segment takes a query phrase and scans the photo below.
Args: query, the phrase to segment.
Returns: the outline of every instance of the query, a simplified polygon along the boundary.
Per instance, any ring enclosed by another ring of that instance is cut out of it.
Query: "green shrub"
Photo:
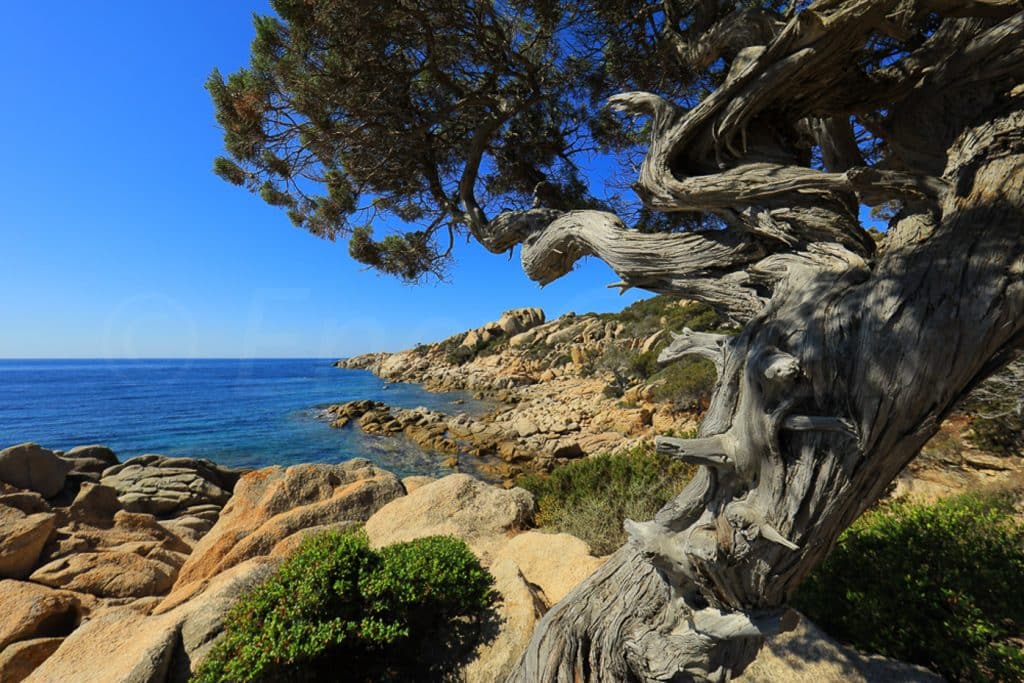
[[[492,601],[492,579],[462,541],[448,537],[431,537],[372,551],[364,534],[330,532],[309,537],[269,580],[242,596],[226,618],[224,638],[215,646],[192,680],[198,683],[249,681],[304,681],[337,680],[342,669],[348,680],[370,681],[421,678],[439,680],[451,674],[484,634],[489,606]]]
[[[717,379],[717,373],[713,363],[707,359],[692,357],[687,357],[669,365],[659,373],[651,378],[653,389],[653,398],[657,401],[668,402],[677,410],[690,410],[705,406],[709,401]]]
[[[540,527],[554,531],[570,533],[586,541],[597,556],[611,553],[624,543],[623,521],[628,518],[640,521],[650,519],[667,501],[678,493],[692,476],[693,468],[647,448],[640,447],[623,454],[595,456],[575,461],[555,469],[548,475],[532,475],[521,478],[517,483],[534,494],[538,508],[536,520]]]
[[[1002,498],[965,496],[931,504],[892,503],[866,514],[844,533],[829,557],[803,584],[793,603],[835,637],[851,642],[858,648],[927,666],[952,681],[1024,681],[1024,655],[1020,641],[1024,628],[1024,527],[1012,519],[1012,504]]]
[[[683,326],[700,331],[711,331],[721,326],[723,321],[712,308],[704,304],[694,302],[680,306],[678,298],[665,295],[659,295],[633,303],[618,313],[601,314],[600,319],[620,322],[624,325],[629,336],[644,336],[665,328],[678,332]]]

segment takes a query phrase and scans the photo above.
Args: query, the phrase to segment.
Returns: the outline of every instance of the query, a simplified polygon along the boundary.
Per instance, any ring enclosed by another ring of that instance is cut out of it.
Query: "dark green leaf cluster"
[[[890,504],[868,513],[843,534],[828,559],[802,584],[794,604],[831,634],[859,648],[927,666],[953,681],[1024,681],[1024,590],[1024,526],[1014,520],[1012,502],[1009,498],[965,496],[926,505],[903,502]]]
[[[624,519],[648,520],[689,481],[695,468],[657,453],[651,448],[642,446],[621,454],[595,456],[575,461],[555,469],[548,475],[530,475],[522,478],[516,483],[534,494],[538,508],[536,521],[543,528],[572,534],[586,541],[595,555],[610,554],[625,542]]]
[[[213,163],[216,174],[285,210],[294,224],[324,238],[351,237],[355,226],[368,223],[413,224],[414,237],[368,244],[364,234],[351,254],[371,266],[406,279],[442,273],[454,238],[475,220],[486,220],[487,210],[523,209],[535,203],[557,210],[603,206],[592,194],[580,168],[598,151],[635,155],[647,141],[648,133],[602,108],[608,95],[637,88],[661,94],[685,106],[693,106],[723,79],[729,50],[695,69],[679,46],[695,40],[721,14],[742,10],[750,3],[725,4],[713,13],[702,7],[699,21],[689,4],[644,0],[487,0],[471,3],[449,0],[363,2],[359,0],[272,0],[273,16],[255,16],[250,66],[226,76],[215,70],[207,81],[228,154]],[[701,216],[664,216],[641,210],[637,224],[652,231],[708,226]],[[762,10],[780,16],[789,3],[777,2]],[[434,233],[449,236],[448,245],[438,244]]]
[[[429,537],[374,551],[363,534],[331,532],[309,537],[269,580],[241,597],[226,619],[224,635],[192,679],[197,683],[253,681],[305,681],[336,680],[341,669],[350,680],[405,680],[426,677],[436,680],[446,677],[472,649],[484,634],[489,607],[493,600],[492,579],[464,543],[451,537]]]

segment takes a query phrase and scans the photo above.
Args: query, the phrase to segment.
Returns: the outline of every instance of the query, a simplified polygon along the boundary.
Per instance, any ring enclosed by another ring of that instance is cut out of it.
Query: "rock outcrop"
[[[0,503],[0,529],[3,534],[0,538],[0,578],[26,578],[37,564],[43,549],[55,527],[56,514],[48,512],[40,512],[33,514],[27,514],[19,509]]]
[[[71,465],[53,452],[34,443],[24,443],[0,450],[0,480],[18,488],[37,492],[45,498],[53,497],[63,489],[67,474],[71,469]]]
[[[695,304],[661,299],[644,315],[567,314],[547,323],[538,309],[519,309],[505,313],[499,320],[439,342],[396,353],[376,353],[337,362],[338,367],[369,369],[387,381],[419,383],[435,391],[468,390],[502,405],[483,416],[449,415],[423,409],[401,410],[365,400],[329,407],[322,414],[335,427],[354,425],[372,435],[403,435],[427,450],[438,452],[444,464],[511,483],[521,473],[549,470],[572,459],[599,453],[627,450],[661,432],[687,433],[697,426],[697,414],[663,398],[656,387],[668,380],[664,377],[643,375],[657,370],[653,357],[672,340],[668,333],[691,319],[705,325],[715,322],[713,314]],[[494,456],[494,462],[466,461],[465,456]]]
[[[217,465],[211,461],[188,458],[171,458],[159,455],[143,455],[103,471],[100,483],[115,490],[125,509],[131,512],[141,512],[164,518],[187,515],[202,516],[208,514],[213,506],[218,509],[226,503],[241,472]]]
[[[282,555],[291,536],[309,528],[350,521],[364,521],[387,503],[406,494],[401,482],[394,474],[378,468],[365,459],[355,459],[337,465],[313,464],[267,468],[246,474],[237,483],[234,494],[223,510],[217,523],[197,544],[182,568],[174,592],[196,591],[198,584],[252,557]]]
[[[370,517],[364,527],[372,546],[380,547],[432,535],[451,535],[463,539],[479,558],[487,562],[501,545],[505,544],[512,535],[525,529],[531,520],[534,504],[532,495],[523,489],[516,488],[505,490],[492,486],[465,474],[454,474],[419,488],[407,495],[392,501]]]

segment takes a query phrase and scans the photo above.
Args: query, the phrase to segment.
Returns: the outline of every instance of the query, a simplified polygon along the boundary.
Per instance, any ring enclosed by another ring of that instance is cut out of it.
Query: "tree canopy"
[[[710,40],[705,31],[719,20],[757,33],[783,21],[792,8],[785,2],[726,5],[609,0],[575,1],[464,2],[451,0],[367,3],[357,0],[273,0],[276,16],[256,16],[251,64],[226,78],[214,70],[207,83],[229,154],[214,163],[218,175],[285,209],[294,224],[324,238],[349,237],[352,256],[368,265],[409,280],[442,272],[456,234],[482,229],[495,213],[538,207],[559,210],[593,207],[624,208],[612,199],[599,202],[586,180],[586,165],[595,153],[614,154],[627,163],[641,155],[646,132],[611,114],[606,98],[623,91],[644,89],[690,109],[722,82],[741,41],[723,28],[724,41]],[[634,216],[637,227],[654,231],[704,225],[699,216],[670,217],[642,210]],[[375,240],[373,229],[377,223],[414,228]]]
[[[700,466],[691,484],[650,521],[626,524],[631,540],[598,573],[545,615],[513,677],[516,681],[562,680],[725,681],[743,671],[768,635],[792,626],[783,606],[846,526],[881,495],[965,394],[1024,346],[1024,7],[1020,0],[831,0],[772,2],[705,0],[518,0],[387,2],[275,0],[276,17],[258,17],[250,68],[208,81],[230,157],[216,161],[217,173],[287,209],[293,222],[327,238],[347,237],[355,259],[408,280],[442,272],[456,238],[467,234],[497,254],[519,245],[524,273],[543,284],[561,277],[586,255],[604,260],[629,287],[704,301],[742,327],[735,336],[682,330],[660,357],[667,362],[695,354],[713,361],[719,378],[697,438],[658,437],[658,451]],[[600,192],[587,175],[595,153],[614,156],[634,195]],[[883,236],[866,229],[860,215],[867,206],[887,225]],[[387,225],[398,229],[381,239],[373,231]]]

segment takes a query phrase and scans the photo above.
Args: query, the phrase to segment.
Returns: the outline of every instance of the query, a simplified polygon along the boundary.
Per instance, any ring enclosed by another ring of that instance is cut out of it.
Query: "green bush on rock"
[[[888,504],[865,514],[841,536],[830,556],[803,584],[793,604],[834,636],[864,650],[927,666],[952,681],[1024,681],[1024,590],[1024,527],[1012,518],[1012,501],[998,497],[980,497],[967,495],[927,505],[902,502]]]
[[[516,483],[534,494],[538,510],[535,521],[543,528],[571,534],[587,542],[595,556],[612,552],[625,542],[624,519],[647,520],[682,489],[692,476],[693,467],[657,453],[651,447],[639,447],[628,452],[612,455],[599,455],[575,461],[555,469],[548,475],[530,475],[522,478]]]
[[[439,680],[452,673],[488,631],[493,579],[462,541],[449,537],[429,537],[372,551],[364,534],[330,532],[308,538],[268,581],[242,596],[227,617],[224,636],[191,679],[197,683],[249,681],[304,681],[337,680],[341,670],[348,680],[364,681],[422,679]]]

